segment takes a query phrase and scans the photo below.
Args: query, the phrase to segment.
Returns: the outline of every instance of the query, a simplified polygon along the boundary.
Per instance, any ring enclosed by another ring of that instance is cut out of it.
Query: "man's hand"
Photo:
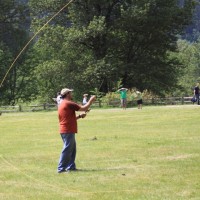
[[[90,97],[90,100],[92,104],[96,99],[96,96],[94,95]]]
[[[81,118],[85,118],[86,117],[86,113],[84,113],[80,114],[80,116]]]
[[[85,118],[86,117],[86,113],[81,113],[83,114],[79,114],[76,118],[76,119]]]
[[[92,109],[88,109],[88,110],[84,112],[86,113],[90,112],[90,110]]]

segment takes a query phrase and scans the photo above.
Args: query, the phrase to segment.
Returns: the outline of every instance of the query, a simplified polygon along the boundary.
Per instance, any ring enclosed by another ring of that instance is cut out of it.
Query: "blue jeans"
[[[195,96],[197,100],[198,106],[200,103],[200,98],[199,100],[200,96],[199,94],[195,94]]]
[[[63,147],[60,157],[58,167],[58,172],[61,172],[67,170],[72,170],[76,168],[75,162],[76,154],[76,145],[75,134],[73,133],[67,134],[63,133],[65,134],[60,134],[64,144]]]

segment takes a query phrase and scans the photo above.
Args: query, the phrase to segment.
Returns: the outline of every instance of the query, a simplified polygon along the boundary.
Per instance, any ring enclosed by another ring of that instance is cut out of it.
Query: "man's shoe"
[[[80,169],[74,168],[70,169],[67,169],[59,171],[57,172],[60,173],[67,173],[80,171]]]
[[[62,171],[58,171],[58,173],[67,173],[69,171],[65,170],[60,170]]]

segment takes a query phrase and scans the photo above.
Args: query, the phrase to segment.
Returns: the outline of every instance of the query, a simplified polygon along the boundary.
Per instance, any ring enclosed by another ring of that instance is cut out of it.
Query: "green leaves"
[[[184,40],[179,40],[178,43],[179,52],[178,57],[181,60],[182,64],[182,73],[180,77],[178,78],[178,82],[182,90],[176,91],[177,94],[192,96],[193,94],[193,88],[196,83],[200,81],[200,64],[199,66],[200,60],[200,42],[198,41],[194,43],[190,43]]]
[[[180,8],[175,0],[127,0],[123,1],[119,0],[75,0],[48,24],[35,39],[30,51],[24,53],[20,58],[13,70],[10,78],[13,97],[14,99],[29,96],[31,90],[34,97],[41,96],[49,100],[63,87],[70,87],[75,89],[75,98],[80,98],[84,92],[95,91],[95,87],[99,92],[106,93],[111,91],[119,84],[124,87],[131,88],[135,87],[142,91],[147,89],[152,92],[163,95],[177,87],[178,76],[183,72],[182,55],[177,56],[177,39],[191,19],[193,6],[193,1],[183,1],[186,3]],[[38,31],[47,21],[65,5],[69,2],[65,0],[29,0],[29,6],[31,21],[31,30],[34,32]],[[16,16],[6,22],[10,25],[5,28],[12,33],[9,37],[14,35],[14,43],[9,43],[8,40],[3,40],[5,46],[8,47],[9,57],[16,54],[27,40],[23,31],[19,29],[20,25],[20,18]],[[16,13],[20,13],[22,17],[24,12],[23,7],[14,6],[13,1],[9,0],[4,2],[4,6],[0,15],[0,22],[5,20],[5,16],[12,14],[12,7]],[[6,63],[5,48],[0,48],[4,52],[0,52],[0,59]],[[4,39],[5,35],[0,28],[0,37]],[[6,68],[0,63],[1,70]],[[17,34],[13,34],[15,29]],[[24,87],[22,83],[27,83]],[[33,84],[36,88],[33,90]],[[27,82],[32,82],[32,85]]]
[[[35,75],[37,80],[38,86],[39,91],[41,96],[44,98],[42,99],[51,100],[48,98],[53,97],[54,97],[59,90],[60,92],[60,88],[65,87],[66,84],[67,86],[67,77],[69,77],[69,74],[63,73],[66,71],[65,68],[65,63],[61,61],[57,60],[49,60],[51,61],[47,61],[38,65],[35,71]]]
[[[0,15],[0,48],[1,52],[0,59],[0,80],[2,81],[4,80],[2,87],[0,90],[0,104],[15,104],[23,87],[19,88],[19,82],[24,79],[25,76],[19,77],[18,76],[23,70],[23,63],[24,55],[23,53],[16,63],[10,70],[9,74],[7,74],[12,62],[15,58],[24,45],[27,39],[27,33],[25,29],[27,28],[29,20],[27,14],[27,8],[26,4],[21,4],[13,0],[0,1],[1,12]]]
[[[60,23],[60,27],[54,24],[46,29],[42,38],[39,43],[43,44],[40,47],[44,55],[43,59],[47,60],[48,56],[65,62],[65,69],[73,76],[73,80],[70,80],[73,85],[79,87],[80,91],[86,88],[98,88],[102,92],[107,92],[114,88],[118,80],[122,80],[122,85],[128,87],[136,87],[141,90],[147,89],[156,93],[160,94],[170,90],[174,87],[176,87],[177,79],[181,67],[177,58],[170,53],[176,50],[176,46],[177,34],[181,32],[189,19],[192,7],[192,4],[187,3],[185,7],[178,7],[175,0],[164,1],[158,0],[151,1],[147,0],[143,1],[119,1],[115,0],[111,1],[89,1],[83,0],[73,2],[68,9],[69,11],[68,15],[71,25],[70,27],[63,26],[63,22]]]

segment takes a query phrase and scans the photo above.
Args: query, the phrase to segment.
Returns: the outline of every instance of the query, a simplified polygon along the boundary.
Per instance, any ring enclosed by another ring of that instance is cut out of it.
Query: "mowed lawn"
[[[86,118],[78,120],[79,128],[79,132],[76,136],[77,144],[77,157],[76,161],[77,167],[80,171],[72,173],[57,174],[57,168],[58,161],[62,146],[62,142],[58,130],[57,111],[45,112],[19,113],[3,113],[0,119],[0,199],[7,200],[60,200],[64,199],[71,200],[133,200],[137,199],[146,200],[200,200],[200,106],[192,105],[189,106],[181,106],[145,107],[141,110],[134,108],[130,108],[126,110],[116,109],[92,109]]]

